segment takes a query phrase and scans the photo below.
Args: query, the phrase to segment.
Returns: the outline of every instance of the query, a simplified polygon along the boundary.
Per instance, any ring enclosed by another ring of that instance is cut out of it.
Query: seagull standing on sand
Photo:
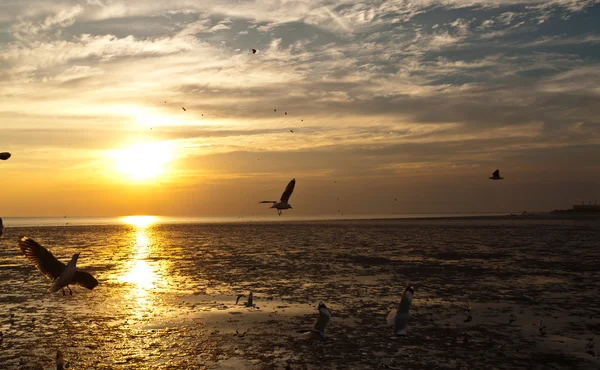
[[[492,173],[494,174],[488,179],[495,180],[500,180],[504,179],[504,178],[500,176],[499,169],[498,169]]]
[[[408,285],[404,292],[401,300],[399,304],[397,309],[393,309],[388,316],[388,323],[394,325],[394,333],[398,336],[405,336],[407,327],[408,320],[410,319],[409,312],[410,307],[412,303],[414,294],[414,288],[412,285]]]
[[[274,204],[269,208],[276,208],[280,217],[282,214],[282,210],[288,209],[292,209],[292,206],[288,203],[290,196],[291,196],[295,186],[295,179],[292,179],[286,187],[282,194],[279,202],[275,201],[261,201],[258,203],[270,203]]]
[[[48,291],[54,293],[62,290],[63,295],[65,295],[64,287],[66,287],[72,296],[72,291],[69,286],[71,284],[79,285],[91,290],[98,286],[98,281],[90,274],[76,268],[76,264],[80,253],[74,254],[71,260],[66,265],[58,260],[44,247],[29,237],[24,236],[19,239],[19,246],[21,250],[26,257],[43,274],[55,282]]]
[[[299,330],[298,333],[311,333],[311,338],[312,338],[324,341],[330,339],[325,333],[327,326],[331,318],[331,313],[324,303],[320,302],[318,306],[319,316],[313,328],[314,329],[303,330]]]

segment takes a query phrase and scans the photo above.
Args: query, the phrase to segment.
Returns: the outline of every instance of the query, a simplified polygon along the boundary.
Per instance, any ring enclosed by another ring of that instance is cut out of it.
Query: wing
[[[500,177],[499,171],[498,168],[495,172],[494,170],[493,176],[496,177]]]
[[[4,152],[0,153],[0,160],[6,160],[10,158],[11,157],[11,153],[7,152]]]
[[[282,194],[280,201],[284,203],[288,203],[290,197],[294,189],[295,185],[295,179],[292,179],[286,187],[285,191]]]
[[[91,290],[93,289],[99,284],[97,280],[89,273],[84,271],[78,270],[76,270],[75,274],[71,281],[73,283]]]
[[[331,312],[327,309],[321,309],[320,312],[319,316],[315,324],[314,329],[314,330],[319,331],[319,332],[324,334],[331,317]]]
[[[258,203],[273,203],[274,204],[278,202],[276,201],[261,201]]]
[[[54,280],[58,278],[66,267],[66,265],[58,260],[44,247],[29,237],[23,236],[19,240],[19,247],[28,260],[33,263],[38,270],[48,278]]]

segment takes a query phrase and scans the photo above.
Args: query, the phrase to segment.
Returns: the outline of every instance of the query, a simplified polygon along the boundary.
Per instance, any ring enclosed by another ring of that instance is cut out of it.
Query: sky
[[[292,177],[298,182],[290,201],[294,215],[355,214],[548,211],[600,198],[600,0],[376,0],[370,1],[314,0],[198,1],[184,0],[0,0],[0,151],[12,152],[12,158],[1,163],[0,213],[4,216],[113,216],[139,214],[182,216],[211,216],[278,215],[259,200],[277,200]],[[504,181],[487,180],[497,167]]]

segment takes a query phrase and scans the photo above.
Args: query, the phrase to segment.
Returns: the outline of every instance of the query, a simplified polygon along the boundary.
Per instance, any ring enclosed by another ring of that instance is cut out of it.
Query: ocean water
[[[403,369],[596,369],[600,362],[585,344],[600,333],[600,221],[508,220],[476,219],[462,220],[324,220],[320,221],[189,223],[143,218],[102,224],[56,224],[52,226],[6,220],[7,229],[0,242],[0,331],[4,332],[0,350],[0,369],[52,369],[58,348],[75,369],[279,369],[374,369],[393,362]],[[77,266],[92,273],[101,284],[92,291],[73,286],[73,296],[47,293],[51,283],[20,254],[16,240],[24,234],[45,245],[58,258],[66,263],[74,252],[82,252]],[[416,291],[406,338],[395,337],[385,318],[398,303],[407,283],[412,283]],[[329,306],[333,315],[327,333],[334,341],[315,342],[295,331],[313,326],[320,300]],[[256,307],[235,306],[237,294],[253,293]],[[548,334],[541,336],[536,325],[542,319]],[[473,321],[465,322],[465,307],[471,306]],[[518,319],[509,325],[510,313]]]

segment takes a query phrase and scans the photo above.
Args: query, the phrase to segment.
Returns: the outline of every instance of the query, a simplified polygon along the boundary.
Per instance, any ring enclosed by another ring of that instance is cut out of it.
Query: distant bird
[[[261,201],[258,203],[270,203],[274,204],[269,208],[276,208],[280,217],[282,214],[282,210],[289,209],[293,209],[291,205],[288,203],[290,196],[291,196],[295,186],[295,179],[292,179],[288,184],[282,194],[279,202],[275,201]]]
[[[256,49],[252,49],[252,53],[255,54],[256,54],[257,50]]]
[[[0,236],[2,236],[4,232],[4,227],[3,222],[1,217],[0,220]]]
[[[274,113],[275,112],[278,110],[274,109]]]
[[[22,252],[29,261],[32,262],[37,269],[48,278],[55,281],[49,291],[53,293],[62,290],[63,295],[65,295],[64,287],[68,288],[72,296],[72,292],[69,286],[71,284],[79,285],[91,290],[98,286],[98,281],[89,273],[76,268],[76,264],[80,253],[74,254],[72,258],[67,265],[66,265],[55,258],[50,251],[29,237],[22,236],[19,241],[19,246]]]
[[[505,178],[501,177],[500,176],[499,169],[498,169],[492,173],[494,174],[488,179],[497,180],[501,180]]]
[[[0,160],[6,160],[10,158],[11,157],[11,153],[7,152],[1,152],[0,155]]]
[[[538,327],[538,331],[540,335],[540,336],[544,336],[548,333],[546,331],[546,327],[547,326],[543,325],[542,320],[540,320],[537,325]]]
[[[285,116],[286,115],[289,113],[285,112]]]
[[[245,307],[254,307],[255,305],[253,302],[253,294],[251,291],[248,296],[248,300],[244,304]],[[238,295],[236,301],[236,306],[241,298],[246,296],[242,294],[243,295]]]
[[[394,327],[394,333],[398,336],[405,336],[406,334],[408,320],[410,319],[409,312],[410,307],[412,303],[414,294],[414,288],[412,285],[408,285],[404,292],[400,302],[397,309],[393,309],[388,315],[387,319],[389,324],[393,323]]]
[[[59,350],[58,349],[56,356],[56,370],[60,370],[69,369],[70,367],[69,362],[65,363],[63,357],[62,352]]]
[[[187,111],[185,107],[182,107],[183,111]]]
[[[330,311],[323,302],[320,302],[318,306],[319,315],[313,329],[303,330],[299,330],[298,333],[311,333],[311,338],[312,338],[324,341],[331,338],[325,335],[326,328],[331,318],[331,313]]]
[[[471,307],[469,303],[467,303],[467,308],[465,309],[465,313],[467,317],[466,318],[464,321],[465,322],[471,322],[473,319],[472,314]]]

